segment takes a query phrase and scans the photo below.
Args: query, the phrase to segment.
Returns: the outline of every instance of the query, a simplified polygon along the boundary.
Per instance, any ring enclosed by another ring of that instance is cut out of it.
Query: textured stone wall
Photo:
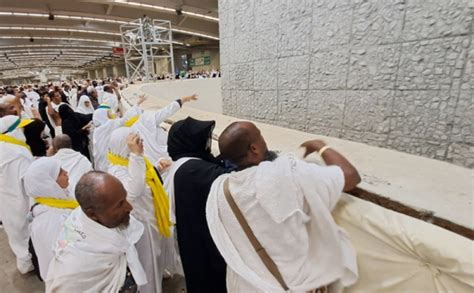
[[[221,69],[224,113],[238,117],[257,120],[313,133],[343,138],[451,162],[474,168],[474,80],[473,7],[469,0],[290,0],[219,0]]]

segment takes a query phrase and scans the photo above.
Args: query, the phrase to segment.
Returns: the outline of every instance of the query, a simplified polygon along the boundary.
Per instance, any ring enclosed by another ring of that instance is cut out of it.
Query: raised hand
[[[138,98],[137,105],[141,105],[142,103],[148,99],[148,97],[144,94],[140,95]]]
[[[143,142],[140,137],[137,133],[130,133],[127,138],[127,144],[129,148],[130,152],[136,155],[143,155],[144,150],[143,146]]]
[[[194,95],[182,97],[181,100],[181,101],[183,104],[187,102],[194,101],[198,99],[196,94],[192,94]]]
[[[304,157],[306,157],[312,153],[315,152],[319,151],[320,149],[326,145],[326,143],[325,142],[321,140],[315,139],[316,140],[311,140],[307,141],[302,144],[301,143],[301,147],[305,147],[306,151],[305,152]]]

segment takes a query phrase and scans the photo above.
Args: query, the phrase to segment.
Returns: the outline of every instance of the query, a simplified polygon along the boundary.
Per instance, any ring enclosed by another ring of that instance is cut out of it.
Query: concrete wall
[[[468,6],[468,0],[395,0],[391,1],[333,0],[270,1],[266,0],[219,0],[221,65],[224,113],[271,123],[314,133],[338,137],[452,162],[474,168],[474,76],[473,11]]]
[[[204,79],[177,80],[171,81],[158,81],[154,83],[138,84],[132,87],[139,87],[142,93],[146,93],[149,98],[152,101],[157,98],[165,100],[170,102],[182,97],[194,94],[198,94],[198,100],[188,104],[184,107],[189,107],[212,113],[222,114],[222,98],[220,89],[221,87],[221,78],[208,78]]]

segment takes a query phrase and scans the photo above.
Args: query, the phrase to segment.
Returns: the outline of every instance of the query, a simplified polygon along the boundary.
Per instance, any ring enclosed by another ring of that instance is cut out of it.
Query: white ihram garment
[[[61,209],[39,204],[32,207],[32,212],[33,220],[31,226],[31,238],[38,260],[40,274],[43,280],[45,279],[48,271],[48,266],[53,256],[53,246],[61,228],[64,222],[73,209]],[[32,198],[40,197],[44,198],[71,199],[66,189],[62,189],[56,182],[61,168],[60,162],[53,158],[49,157],[41,157],[32,163],[23,177],[23,184],[26,194]]]
[[[127,192],[127,200],[133,205],[132,215],[142,223],[144,227],[144,233],[142,237],[136,245],[140,260],[146,272],[148,283],[138,289],[143,293],[161,292],[163,272],[164,267],[162,251],[161,247],[167,239],[161,236],[158,229],[154,212],[154,207],[151,189],[146,183],[146,168],[143,156],[139,156],[130,153],[127,143],[127,137],[133,130],[124,126],[113,131],[110,140],[109,151],[118,156],[129,159],[129,163],[128,167],[110,164],[108,172],[119,179],[122,183]]]
[[[31,257],[28,250],[29,232],[29,227],[27,217],[29,209],[29,198],[23,191],[21,184],[21,178],[24,174],[33,160],[31,152],[26,147],[0,141],[0,202],[0,212],[2,216],[3,227],[7,235],[9,245],[16,257],[17,267],[21,273],[26,273],[32,269]],[[4,133],[19,117],[10,115],[0,118],[0,133]],[[26,140],[21,129],[18,128],[13,131],[5,134],[19,140],[25,142]]]
[[[200,160],[199,158],[189,157],[184,157],[173,162],[168,171],[166,176],[163,178],[164,182],[164,187],[167,193],[169,199],[170,207],[170,211],[169,211],[171,223],[173,224],[172,232],[173,238],[173,242],[165,249],[170,253],[167,253],[167,259],[165,260],[165,264],[166,268],[172,275],[177,274],[184,276],[184,272],[182,267],[182,263],[180,258],[179,249],[176,237],[176,231],[175,227],[176,221],[175,201],[174,188],[174,177],[177,171],[183,164],[192,159]]]
[[[119,109],[119,102],[117,97],[115,93],[104,92],[102,96],[102,103],[106,104],[112,108],[110,109],[114,112],[112,113],[117,113]]]
[[[39,94],[36,91],[32,90],[31,91],[27,91],[26,94],[28,98],[32,103],[35,108],[38,109],[38,105],[40,98]]]
[[[140,115],[140,109],[136,105],[131,108],[125,113],[124,117],[115,119],[109,119],[107,114],[108,110],[100,108],[94,111],[93,117],[93,121],[95,128],[93,134],[93,150],[94,170],[107,171],[109,164],[107,158],[107,153],[109,145],[110,136],[113,131],[118,128],[124,125],[127,120],[136,115]]]
[[[167,151],[167,134],[160,126],[160,124],[173,115],[181,108],[177,101],[173,101],[168,105],[157,111],[145,111],[141,114],[140,119],[131,127],[138,132],[143,140],[144,146],[144,150],[146,157],[150,160],[153,165],[157,166],[160,159],[169,157]]]
[[[69,180],[69,184],[68,189],[70,197],[74,197],[75,191],[75,187],[80,178],[86,173],[93,170],[91,162],[84,156],[81,153],[68,148],[64,148],[59,150],[58,150],[56,154],[52,157],[61,163],[61,167],[68,172]]]
[[[143,232],[143,225],[131,216],[128,227],[120,228],[107,228],[92,220],[78,207],[70,215],[62,228],[54,248],[54,256],[50,264],[49,272],[45,281],[46,285],[46,292],[118,292],[123,285],[126,277],[127,265],[135,281],[139,286],[146,283],[146,277],[137,255],[135,244],[140,238]]]
[[[230,292],[285,292],[280,285],[264,265],[251,245],[226,200],[223,189],[223,181],[229,177],[229,187],[233,197],[257,238],[278,267],[291,292],[304,292],[334,283],[346,287],[357,281],[357,268],[355,252],[346,235],[336,224],[330,214],[339,199],[344,185],[344,177],[340,168],[336,166],[324,167],[302,161],[291,156],[282,156],[271,162],[263,162],[258,166],[221,176],[213,182],[206,208],[208,225],[215,243],[228,265],[227,278],[227,287]]]

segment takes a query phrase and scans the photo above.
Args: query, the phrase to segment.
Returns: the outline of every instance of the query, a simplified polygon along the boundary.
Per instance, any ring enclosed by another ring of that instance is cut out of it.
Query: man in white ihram
[[[302,146],[306,148],[306,156],[316,151],[320,154],[327,166],[322,166],[306,162],[290,155],[277,157],[275,153],[268,151],[265,141],[256,126],[249,122],[234,122],[224,130],[219,139],[219,146],[222,157],[236,165],[239,171],[221,176],[215,180],[211,189],[206,208],[208,225],[214,241],[228,266],[227,275],[227,288],[229,292],[329,292],[341,292],[343,288],[355,283],[358,275],[355,252],[347,236],[336,224],[331,213],[342,193],[352,189],[361,181],[358,172],[344,157],[318,140],[306,141]]]
[[[147,283],[146,275],[139,260],[135,245],[143,234],[143,225],[130,215],[132,207],[126,198],[128,194],[119,180],[111,175],[101,171],[92,171],[85,174],[78,182],[75,195],[80,207],[76,208],[66,220],[57,240],[54,250],[54,256],[49,265],[49,269],[46,281],[46,292],[137,292],[137,288]]]

